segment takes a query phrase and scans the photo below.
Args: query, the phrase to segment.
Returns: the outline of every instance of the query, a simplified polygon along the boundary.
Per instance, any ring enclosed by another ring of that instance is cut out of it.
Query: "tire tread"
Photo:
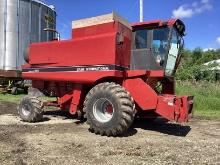
[[[85,99],[84,104],[83,112],[85,113],[84,117],[87,118],[87,124],[91,125],[90,126],[90,130],[94,130],[95,134],[97,134],[109,136],[114,136],[122,134],[130,127],[133,122],[134,118],[134,112],[135,112],[134,108],[135,106],[134,101],[129,92],[126,91],[126,89],[118,84],[107,82],[103,83],[100,83],[90,90]],[[121,112],[122,116],[117,126],[111,129],[103,129],[96,127],[98,126],[93,125],[89,118],[87,114],[89,113],[88,106],[87,106],[89,101],[93,96],[96,92],[101,91],[107,91],[116,96],[121,106]]]

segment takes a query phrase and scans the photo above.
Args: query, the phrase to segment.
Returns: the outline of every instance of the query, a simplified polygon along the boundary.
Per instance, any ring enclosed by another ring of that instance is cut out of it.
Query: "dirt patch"
[[[149,122],[145,120],[136,120],[131,129],[124,136],[115,138],[111,137],[104,137],[89,133],[87,124],[82,124],[65,113],[60,111],[48,112],[46,116],[47,120],[43,122],[35,124],[28,124],[21,121],[16,115],[16,104],[8,105],[10,103],[0,103],[0,164],[218,164],[220,161],[220,121],[200,120],[196,119],[191,121],[185,126],[180,126],[173,123],[169,123],[160,120],[153,122]],[[7,106],[14,109],[14,111],[7,111]]]
[[[15,103],[5,102],[1,102],[0,100],[0,115],[8,114],[17,115],[17,104]]]

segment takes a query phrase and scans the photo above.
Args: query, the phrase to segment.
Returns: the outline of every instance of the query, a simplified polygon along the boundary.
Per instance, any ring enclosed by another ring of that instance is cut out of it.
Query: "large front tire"
[[[135,105],[133,100],[129,93],[121,86],[114,83],[101,83],[96,86],[90,90],[85,99],[84,104],[84,108],[83,110],[87,119],[87,122],[90,126],[90,130],[95,133],[103,135],[112,136],[120,135],[126,132],[133,122],[135,113]]]
[[[20,117],[23,121],[32,123],[37,122],[38,122],[42,121],[43,117],[42,102],[38,99],[35,97],[29,97],[27,96],[22,99],[18,108],[18,113]]]

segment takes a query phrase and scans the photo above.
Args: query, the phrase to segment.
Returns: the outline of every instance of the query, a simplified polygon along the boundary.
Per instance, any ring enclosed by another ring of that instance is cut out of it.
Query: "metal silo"
[[[29,44],[33,42],[49,41],[53,39],[55,34],[43,30],[46,28],[56,29],[56,13],[54,7],[46,5],[40,1],[36,0],[0,0],[0,70],[6,71],[11,70],[16,71],[21,69],[21,65],[25,63],[24,60],[24,55],[26,51]]]

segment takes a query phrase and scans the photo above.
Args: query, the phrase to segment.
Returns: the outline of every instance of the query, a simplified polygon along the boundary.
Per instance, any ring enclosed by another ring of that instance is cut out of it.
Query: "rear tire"
[[[42,102],[38,99],[35,97],[29,97],[27,96],[22,99],[18,108],[18,113],[20,117],[23,121],[32,123],[37,122],[38,122],[42,121],[43,117]]]
[[[133,100],[129,93],[121,86],[114,83],[101,83],[90,90],[86,97],[84,102],[84,106],[83,110],[85,114],[85,118],[87,118],[87,122],[90,126],[90,131],[99,134],[103,135],[112,136],[120,135],[126,132],[133,122],[135,114],[135,105]]]
[[[17,95],[18,93],[18,88],[17,87],[13,87],[11,90],[11,94],[13,95]]]

